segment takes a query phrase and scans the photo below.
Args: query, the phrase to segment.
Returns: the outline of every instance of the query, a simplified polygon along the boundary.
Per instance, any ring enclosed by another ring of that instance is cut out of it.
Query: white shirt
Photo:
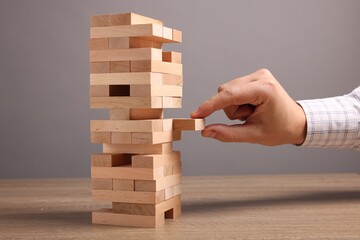
[[[301,146],[320,147],[353,149],[354,150],[360,151],[360,86],[347,95],[329,98],[309,100],[302,100],[297,102],[302,106],[305,113],[307,121],[307,132],[305,140]]]

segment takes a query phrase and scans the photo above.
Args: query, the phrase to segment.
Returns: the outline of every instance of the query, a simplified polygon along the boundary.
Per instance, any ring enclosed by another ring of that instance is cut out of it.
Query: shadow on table
[[[49,212],[39,213],[25,212],[23,213],[16,213],[0,214],[0,223],[3,221],[8,223],[11,222],[24,222],[38,224],[45,224],[45,223],[50,225],[55,223],[57,224],[61,223],[62,227],[67,225],[72,226],[77,225],[75,226],[90,225],[91,223],[91,212]]]
[[[190,212],[200,212],[212,210],[222,210],[230,208],[237,208],[239,211],[242,208],[251,208],[271,206],[290,205],[302,204],[311,203],[318,203],[345,202],[349,202],[359,200],[360,203],[360,191],[326,191],[328,192],[312,193],[293,195],[288,195],[273,197],[269,197],[249,199],[231,199],[227,200],[221,199],[200,199],[197,201],[190,202],[183,201],[182,209],[183,213]]]

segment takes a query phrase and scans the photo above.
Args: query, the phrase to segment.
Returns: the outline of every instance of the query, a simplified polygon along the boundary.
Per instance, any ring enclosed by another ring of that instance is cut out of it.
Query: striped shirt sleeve
[[[354,91],[347,95],[329,98],[309,100],[304,100],[298,101],[305,113],[307,121],[307,134],[304,143],[300,146],[318,147],[351,149],[360,151],[360,85]]]

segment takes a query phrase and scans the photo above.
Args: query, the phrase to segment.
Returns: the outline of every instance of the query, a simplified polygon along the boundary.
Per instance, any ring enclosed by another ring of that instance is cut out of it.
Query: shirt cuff
[[[346,95],[337,97],[320,99],[297,101],[303,109],[305,113],[307,121],[307,132],[305,140],[301,146],[323,147],[332,148],[342,148],[355,149],[359,147],[356,140],[359,133],[359,117],[356,109],[352,103],[352,99]]]

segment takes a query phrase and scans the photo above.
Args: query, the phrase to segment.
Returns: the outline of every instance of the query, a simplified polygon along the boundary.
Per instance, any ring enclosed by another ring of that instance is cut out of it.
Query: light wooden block
[[[173,39],[173,31],[172,29],[167,27],[163,27],[163,38],[171,40]]]
[[[111,73],[115,73],[130,72],[131,68],[130,70],[130,61],[116,61],[114,62],[110,62],[110,71]]]
[[[173,173],[173,164],[166,164],[168,165],[164,165],[164,169],[163,174],[165,177],[168,176],[172,175]]]
[[[183,79],[182,75],[168,74],[162,74],[162,84],[165,85],[172,85],[183,86]]]
[[[154,180],[163,177],[163,169],[161,168],[152,169],[148,168],[132,168],[130,164],[126,166],[110,167],[91,167],[91,174],[92,178],[108,178],[130,180],[136,179],[137,180]]]
[[[163,33],[163,27],[158,24],[141,24],[139,25],[132,25],[110,26],[95,26],[90,28],[90,38],[102,38],[125,37],[140,37],[149,39],[160,42],[172,42],[162,37]]]
[[[112,132],[111,135],[110,142],[103,142],[105,143],[122,144],[131,144],[132,142],[132,133],[116,132]]]
[[[173,41],[178,42],[182,42],[182,32],[178,30],[174,29],[173,30]]]
[[[95,39],[90,39],[89,48],[91,50],[105,50],[109,49],[109,39],[107,38],[99,38]]]
[[[162,96],[162,107],[165,108],[181,108],[182,106],[182,98],[180,97],[168,97],[164,96],[163,98]]]
[[[109,97],[109,86],[107,85],[97,85],[95,86],[90,86],[90,96],[93,97]]]
[[[132,167],[135,168],[158,168],[160,167],[168,164],[172,164],[176,163],[180,161],[180,153],[179,151],[175,151],[168,154],[159,154],[139,155],[133,155],[132,158]]]
[[[137,227],[141,227],[154,228],[163,225],[165,222],[164,218],[164,214],[160,214],[157,216],[148,216],[129,214],[123,214],[115,213],[110,209],[103,209],[96,211],[92,212],[92,223],[94,224],[115,225],[126,226]]]
[[[94,167],[110,167],[121,166],[129,164],[131,164],[131,155],[127,154],[114,154],[101,153],[97,154],[92,154],[91,157],[91,166]]]
[[[103,144],[103,152],[106,153],[119,153],[138,154],[160,154],[171,153],[172,151],[172,147],[171,143],[164,143],[162,144]]]
[[[118,109],[109,109],[109,116],[110,120],[130,120],[130,109],[126,108],[120,108]]]
[[[165,200],[167,200],[174,197],[174,187],[172,186],[165,189]]]
[[[163,43],[150,40],[144,39],[137,37],[131,37],[129,47],[132,48],[155,48],[162,49],[162,44]]]
[[[121,14],[112,14],[110,15],[110,19],[111,25],[131,25],[144,24],[151,23],[160,25],[164,25],[162,21],[151,18],[137,14],[133,13],[123,13]]]
[[[138,120],[155,119],[162,119],[164,115],[163,114],[163,109],[130,109],[130,119],[133,120]]]
[[[158,132],[169,131],[173,129],[172,123],[172,119],[153,119],[149,120],[90,120],[90,128],[92,132]]]
[[[177,63],[181,63],[182,61],[182,57],[181,53],[177,52],[163,52],[162,55],[162,61],[167,62]]]
[[[173,168],[172,171],[173,169],[173,174],[180,174],[182,171],[182,165],[181,161],[178,162],[173,164]]]
[[[108,62],[91,62],[90,65],[90,73],[95,75],[103,73],[109,73],[110,71],[110,63]]]
[[[163,101],[162,97],[91,97],[90,100],[90,108],[163,108]]]
[[[131,143],[134,144],[152,144],[167,143],[169,142],[181,140],[181,135],[177,134],[172,131],[168,131],[164,132],[145,132],[131,133]]]
[[[90,74],[90,85],[131,85],[142,84],[140,85],[149,84],[158,85],[162,84],[167,85],[180,85],[182,82],[182,76],[167,74],[158,73],[144,72],[135,72],[131,73],[116,73],[94,74]]]
[[[133,48],[131,49],[120,49],[98,50],[94,50],[90,51],[90,62],[96,62],[117,61],[122,61],[149,60],[162,61],[162,54],[161,49],[153,48]]]
[[[155,216],[156,212],[155,210],[156,210],[155,204],[149,204],[129,203],[125,203],[113,202],[112,204],[112,208],[115,213],[126,214],[136,215],[149,216]]]
[[[174,196],[177,196],[181,194],[182,192],[181,184],[176,184],[178,185],[174,185]]]
[[[163,190],[156,192],[151,192],[123,191],[101,190],[92,190],[92,196],[93,200],[104,201],[118,202],[133,203],[155,204],[159,203],[165,200],[165,195],[164,190]]]
[[[173,119],[173,124],[174,130],[190,130],[194,131],[203,130],[205,127],[205,120],[203,119],[188,119],[182,118],[184,119]]]
[[[171,187],[171,186],[180,185],[181,181],[181,174],[177,174],[168,176],[155,180],[135,180],[135,191],[154,192],[155,192]],[[177,186],[176,191],[178,191],[178,187]]]
[[[113,190],[113,183],[112,179],[95,178],[93,178],[92,181],[92,189],[97,190]]]
[[[135,186],[134,181],[133,179],[114,179],[116,178],[112,179],[113,186],[112,186],[114,191],[133,191],[135,190]]]
[[[91,132],[91,143],[112,143],[111,138],[111,133],[109,132]],[[131,135],[130,138],[131,140]]]
[[[147,72],[166,73],[180,75],[182,75],[182,64],[167,62],[163,62],[161,59],[160,61],[156,59],[152,59],[150,60],[131,60],[131,72]]]
[[[130,38],[128,37],[111,37],[113,38],[108,38],[109,45],[109,49],[128,49],[130,45]],[[98,38],[93,38],[96,39]]]
[[[166,85],[131,85],[130,88],[130,96],[139,97],[160,96],[165,96],[182,97],[182,86]]]
[[[91,16],[90,25],[92,27],[109,26],[111,25],[110,16],[110,14],[104,14],[102,15],[97,15]]]

